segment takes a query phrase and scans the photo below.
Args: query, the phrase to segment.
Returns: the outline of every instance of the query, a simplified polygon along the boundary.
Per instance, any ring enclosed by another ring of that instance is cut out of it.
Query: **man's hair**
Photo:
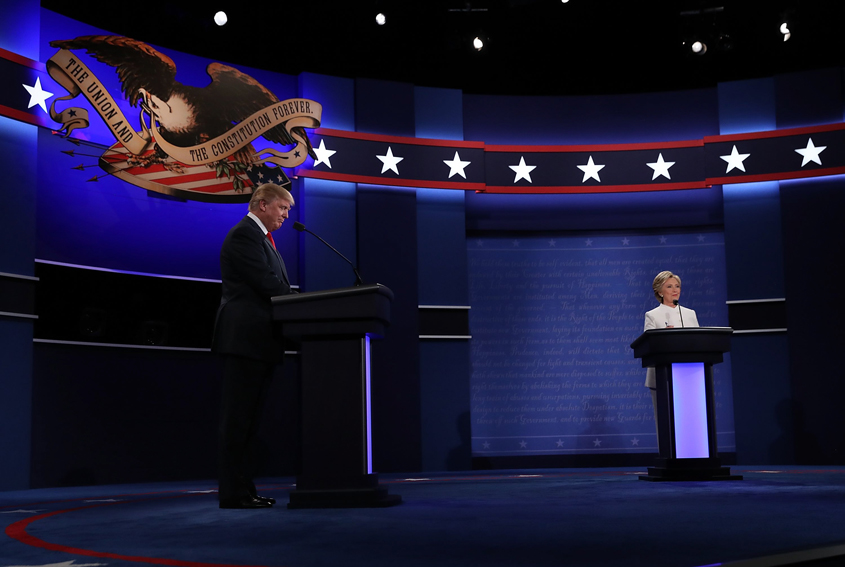
[[[249,211],[256,210],[259,206],[259,202],[263,200],[268,203],[272,203],[280,199],[288,202],[292,207],[295,203],[294,198],[288,190],[278,185],[270,183],[266,183],[255,189],[249,202]]]

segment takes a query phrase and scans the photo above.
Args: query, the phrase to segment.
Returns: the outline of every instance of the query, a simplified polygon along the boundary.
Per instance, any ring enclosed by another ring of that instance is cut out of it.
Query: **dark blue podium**
[[[723,467],[718,456],[712,366],[723,361],[723,353],[730,351],[730,341],[733,329],[725,327],[696,327],[647,330],[630,345],[636,358],[641,358],[643,367],[655,367],[657,387],[657,421],[659,452],[658,466],[649,468],[647,475],[640,476],[640,480],[655,481],[726,480],[742,480],[740,475],[731,475],[729,467]]]
[[[401,496],[388,494],[387,488],[379,486],[377,474],[372,471],[370,379],[370,339],[382,337],[390,322],[390,307],[393,297],[391,290],[379,283],[346,288],[273,297],[274,322],[282,327],[283,335],[299,344],[301,357],[300,422],[301,456],[296,488],[290,494],[288,508],[387,507],[401,503]]]

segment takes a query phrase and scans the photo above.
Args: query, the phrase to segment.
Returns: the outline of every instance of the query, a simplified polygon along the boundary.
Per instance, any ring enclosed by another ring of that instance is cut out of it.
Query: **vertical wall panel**
[[[40,2],[36,0],[15,0],[14,2],[3,2],[3,15],[0,19],[0,47],[7,50],[34,60],[39,60],[39,20]]]
[[[465,470],[471,468],[470,387],[469,340],[425,340],[420,343],[420,356],[422,452],[422,470]],[[420,305],[468,305],[468,274],[467,270],[465,192],[451,190],[417,189],[419,300]],[[462,92],[456,90],[416,87],[414,96],[416,137],[463,140]]]
[[[418,306],[416,194],[414,190],[360,186],[357,197],[358,239],[358,256],[362,273],[367,275],[367,281],[384,284],[392,290],[395,297],[391,307],[391,324],[384,339],[373,342],[372,362],[373,438],[374,469],[379,472],[421,470],[420,387],[418,324]]]
[[[414,92],[415,126],[415,136],[419,138],[429,138],[453,140],[463,140],[463,96],[461,91],[453,89],[444,89],[425,87],[415,87]]]
[[[414,88],[411,84],[369,79],[355,79],[355,109],[356,131],[363,132],[399,136],[414,136],[415,131],[414,122]]]
[[[841,69],[834,68],[785,74],[775,77],[777,124],[777,128],[790,128],[834,123],[842,120],[843,110],[843,78]]]
[[[717,87],[719,106],[719,129],[721,135],[772,130],[776,129],[775,92],[773,78],[756,79],[721,83]]]
[[[426,340],[420,342],[420,365],[421,391],[420,395],[422,442],[422,471],[459,470],[468,470],[472,468],[469,376],[471,372],[468,341]]]
[[[355,184],[314,179],[300,178],[301,196],[298,205],[299,220],[310,230],[330,243],[353,263],[357,263],[356,246],[356,223]],[[323,106],[322,127],[351,131],[355,129],[355,84],[353,80],[309,73],[302,73],[299,78],[299,96],[317,101]],[[354,273],[345,262],[312,235],[304,233],[299,235],[300,251],[300,286],[303,291],[313,291],[354,285]]]
[[[3,384],[0,399],[0,453],[3,464],[0,468],[0,490],[24,489],[30,487],[32,359],[33,320],[0,316],[0,375]],[[0,255],[0,272],[28,276],[34,275],[35,228],[37,172],[36,162],[37,128],[0,117],[0,161],[4,166],[4,189],[0,195]]]
[[[782,252],[782,241],[779,188],[777,182],[723,185],[725,252],[728,300],[738,300],[778,298],[785,297]],[[731,357],[738,462],[744,464],[772,464],[793,462],[793,452],[788,449],[769,449],[785,434],[781,427],[791,428],[791,423],[778,422],[778,409],[783,400],[791,395],[788,364],[774,364],[770,348],[774,344],[784,348],[778,353],[788,362],[787,339],[785,335],[759,337],[735,335]],[[773,130],[777,128],[775,81],[771,77],[725,83],[718,85],[720,134]]]
[[[785,333],[768,333],[757,335],[733,335],[730,356],[732,366],[737,455],[740,464],[757,465],[781,465],[795,463],[795,436],[792,403],[792,391],[789,379],[789,344]]]
[[[301,192],[302,196],[298,211],[300,220],[309,230],[323,238],[354,264],[357,264],[356,243],[356,217],[355,184],[304,178],[299,180],[304,188]],[[350,286],[355,284],[354,272],[346,262],[311,234],[300,233],[300,285],[302,291],[314,291]],[[373,282],[363,270],[362,276],[367,284]]]
[[[780,191],[777,182],[723,185],[727,274],[728,280],[728,300],[781,298],[785,296],[783,271]],[[765,273],[765,277],[760,277],[760,273]]]
[[[355,127],[355,85],[354,80],[310,73],[302,73],[299,77],[299,96],[316,101],[322,105],[323,111],[321,127],[334,129],[354,131]]]
[[[845,421],[842,410],[845,388],[843,379],[842,346],[845,342],[845,333],[841,324],[845,317],[845,296],[841,284],[841,261],[845,247],[845,232],[842,225],[842,213],[845,209],[845,175],[826,178],[781,182],[781,191],[784,243],[784,262],[788,295],[787,310],[791,383],[793,392],[797,461],[802,464],[845,464]]]

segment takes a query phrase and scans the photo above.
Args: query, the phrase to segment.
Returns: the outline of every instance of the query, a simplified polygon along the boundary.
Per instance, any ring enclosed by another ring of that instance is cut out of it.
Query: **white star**
[[[701,234],[697,236],[698,242],[703,242],[705,239],[704,235],[701,235]]]
[[[593,241],[591,239],[587,239],[585,242],[585,245],[588,246],[592,246]]]
[[[514,247],[519,247],[520,245],[519,241],[517,240],[513,240],[512,243]]]
[[[665,176],[666,178],[671,180],[669,172],[669,168],[675,164],[675,162],[665,162],[662,157],[662,153],[659,153],[657,162],[645,164],[649,167],[653,169],[653,175],[652,180],[654,180],[659,176]]]
[[[565,444],[564,443],[563,441],[559,439],[556,443],[557,443],[557,447],[561,447]]]
[[[489,449],[490,447],[490,443],[486,441],[482,443],[482,445],[484,449]]]
[[[660,239],[660,243],[663,244],[667,243],[667,238],[665,236],[661,236]]]
[[[633,438],[632,440],[631,438],[632,446],[638,446],[639,444],[639,439],[637,438]]]
[[[462,161],[459,156],[459,154],[456,150],[455,155],[453,160],[443,160],[443,163],[450,167],[450,172],[448,177],[450,178],[454,175],[457,174],[466,179],[466,176],[464,170],[468,164],[472,163],[469,161]]]
[[[822,165],[819,154],[826,149],[826,146],[820,146],[818,147],[814,146],[812,139],[809,138],[806,148],[793,150],[803,156],[801,167],[803,167],[811,161],[816,163]]]
[[[45,113],[48,111],[44,102],[54,94],[43,90],[40,83],[40,78],[37,78],[34,86],[29,86],[23,83],[22,85],[28,92],[30,95],[30,100],[27,107],[30,108],[37,105],[40,106]]]
[[[320,146],[317,148],[312,148],[317,156],[317,160],[314,162],[314,166],[324,163],[327,167],[332,168],[330,161],[331,156],[332,156],[337,152],[334,150],[330,150],[325,147],[324,139],[320,139]]]
[[[549,246],[552,247],[556,247],[556,240],[552,239],[553,240],[549,240]]]
[[[477,246],[482,247],[484,246],[484,241],[480,240],[476,240]]]
[[[627,238],[623,238],[622,240],[622,244],[626,246],[629,245],[629,239]]]
[[[532,181],[530,176],[530,172],[534,170],[537,166],[528,166],[525,162],[524,157],[521,157],[519,165],[514,166],[512,165],[508,167],[513,170],[517,174],[515,175],[514,184],[521,179],[526,179],[530,184]]]
[[[399,174],[397,164],[405,158],[401,157],[395,157],[393,156],[391,147],[389,145],[386,155],[383,156],[377,155],[378,159],[382,161],[383,164],[381,172],[382,174],[389,170],[394,171],[397,175]]]
[[[752,154],[739,154],[735,144],[730,155],[722,156],[719,157],[728,163],[726,173],[728,173],[735,168],[745,172],[743,161]]]
[[[600,447],[602,442],[601,440],[597,439],[596,439],[592,442],[594,443],[594,447]]]
[[[594,164],[592,157],[590,156],[586,165],[578,165],[577,167],[584,172],[582,183],[586,182],[587,179],[592,178],[597,181],[601,182],[599,177],[598,172],[606,166],[604,165],[598,165]]]
[[[523,441],[521,441],[520,444],[520,448],[527,448],[527,442]]]

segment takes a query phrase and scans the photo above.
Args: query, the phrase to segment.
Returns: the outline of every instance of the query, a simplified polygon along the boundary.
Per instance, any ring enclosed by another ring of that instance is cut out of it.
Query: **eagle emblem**
[[[224,201],[246,201],[257,183],[268,181],[290,184],[282,169],[301,165],[308,155],[316,157],[305,129],[319,127],[321,110],[319,103],[305,99],[281,100],[251,76],[228,65],[212,62],[206,68],[210,81],[204,88],[182,84],[176,80],[176,66],[172,59],[145,43],[127,37],[110,36],[83,36],[68,40],[51,41],[50,45],[60,50],[47,62],[48,71],[70,94],[53,102],[50,111],[51,117],[62,124],[61,132],[66,136],[88,125],[88,111],[83,108],[56,109],[56,104],[82,94],[104,120],[117,140],[100,158],[100,166],[109,173],[139,186],[188,199]],[[97,61],[113,67],[119,78],[122,94],[131,106],[141,110],[139,129],[132,127],[111,95],[77,54],[81,50]],[[256,149],[259,142],[267,146]]]

